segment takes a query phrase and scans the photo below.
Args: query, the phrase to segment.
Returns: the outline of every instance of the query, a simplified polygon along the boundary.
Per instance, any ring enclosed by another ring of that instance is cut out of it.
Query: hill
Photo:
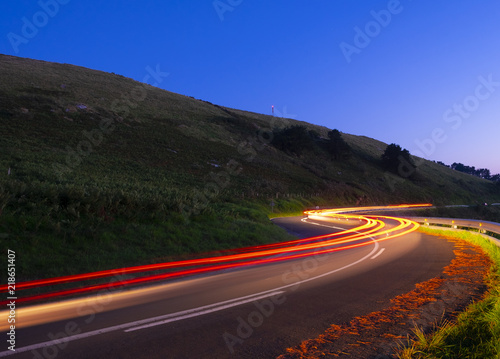
[[[3,248],[16,247],[23,252],[19,272],[29,278],[170,259],[174,256],[284,239],[288,235],[269,223],[267,216],[271,210],[282,213],[296,211],[311,205],[361,205],[409,202],[431,202],[437,204],[464,204],[499,201],[500,189],[491,182],[458,172],[430,161],[420,160],[415,176],[405,179],[383,170],[380,157],[388,144],[370,138],[345,134],[341,134],[351,148],[351,156],[334,160],[322,146],[330,129],[303,122],[232,109],[170,92],[117,75],[65,64],[59,64],[0,55],[0,236]],[[315,141],[319,144],[298,155],[277,149],[272,143],[276,130],[299,124],[317,134]]]

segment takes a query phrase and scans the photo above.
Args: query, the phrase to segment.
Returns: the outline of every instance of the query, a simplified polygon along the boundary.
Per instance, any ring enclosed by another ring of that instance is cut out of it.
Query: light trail
[[[19,290],[78,281],[87,280],[126,274],[164,269],[203,265],[218,263],[268,255],[274,255],[283,253],[278,249],[254,252],[258,249],[269,248],[278,246],[286,248],[282,251],[291,251],[304,249],[308,249],[312,246],[303,245],[291,247],[292,245],[317,241],[332,237],[341,236],[356,231],[360,231],[371,228],[375,225],[375,221],[367,219],[366,224],[358,227],[341,232],[286,242],[252,247],[247,247],[248,252],[240,254],[190,260],[179,261],[148,265],[124,268],[60,277],[16,283],[16,290]],[[7,284],[0,287],[0,292],[7,292]],[[331,241],[326,242],[320,242],[323,246]]]
[[[302,239],[278,243],[240,248],[234,250],[235,254],[131,267],[66,276],[16,283],[16,291],[73,282],[77,282],[114,276],[160,270],[173,270],[165,273],[143,276],[131,279],[119,280],[109,283],[91,285],[18,298],[16,302],[28,302],[111,289],[186,276],[231,269],[289,260],[355,248],[371,244],[375,241],[383,241],[404,235],[414,231],[418,228],[419,224],[407,219],[385,216],[372,216],[347,213],[352,212],[369,212],[377,210],[385,210],[431,206],[428,204],[422,205],[409,205],[343,208],[307,211],[303,213],[311,219],[322,220],[334,218],[348,220],[356,220],[362,222],[359,226],[334,233]],[[8,285],[1,285],[0,292],[7,292]],[[392,228],[386,228],[386,222],[396,222]],[[3,300],[2,305],[9,302]]]

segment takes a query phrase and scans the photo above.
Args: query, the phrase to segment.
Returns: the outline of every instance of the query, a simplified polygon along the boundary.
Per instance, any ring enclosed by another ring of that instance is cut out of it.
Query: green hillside
[[[383,170],[380,158],[387,144],[370,138],[343,134],[353,151],[349,157],[335,161],[321,146],[330,129],[298,121],[227,108],[170,92],[117,75],[65,64],[59,64],[0,55],[0,237],[2,248],[18,248],[21,274],[27,278],[165,260],[191,253],[285,239],[287,235],[267,221],[273,199],[275,212],[293,212],[312,205],[350,205],[389,204],[405,202],[432,202],[436,204],[464,204],[500,201],[500,189],[491,182],[458,172],[429,161],[420,161],[415,175],[408,180]],[[270,144],[275,130],[299,124],[320,135],[316,140],[319,145],[298,155],[279,150]],[[341,132],[342,119],[338,119],[338,128]]]

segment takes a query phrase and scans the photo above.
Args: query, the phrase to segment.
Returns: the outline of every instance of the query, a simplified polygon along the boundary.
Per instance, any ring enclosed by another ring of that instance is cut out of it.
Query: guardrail
[[[452,228],[459,229],[470,229],[468,228],[479,230],[479,232],[485,234],[492,233],[500,236],[500,223],[480,220],[464,219],[447,218],[429,217],[404,217],[425,225],[435,225],[448,226]],[[500,240],[494,237],[488,236],[496,245],[500,246]]]

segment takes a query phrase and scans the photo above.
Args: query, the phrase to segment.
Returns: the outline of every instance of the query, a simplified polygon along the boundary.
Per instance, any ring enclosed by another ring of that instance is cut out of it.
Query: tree
[[[451,168],[457,171],[466,173],[466,166],[464,164],[460,163],[458,163],[454,162],[453,164],[452,162]]]
[[[500,174],[496,174],[490,177],[491,182],[492,181],[498,184],[500,184]]]
[[[476,175],[484,179],[490,180],[491,178],[491,174],[489,169],[484,168],[476,170]]]
[[[414,163],[408,150],[407,149],[403,149],[398,145],[393,143],[393,144],[388,145],[381,157],[383,167],[387,170],[395,173],[405,178],[409,177],[415,173],[416,167]]]
[[[328,132],[329,141],[327,143],[327,147],[328,151],[336,160],[349,155],[351,150],[349,145],[345,141],[342,137],[341,133],[336,129],[335,129]]]
[[[488,180],[495,182],[499,182],[500,178],[497,178],[500,174],[492,175],[490,170],[486,168],[479,168],[477,169],[473,166],[468,166],[461,163],[457,163],[455,162],[449,167],[457,171],[465,173],[479,177]]]
[[[293,153],[297,155],[301,155],[304,150],[310,150],[313,148],[314,142],[313,138],[314,134],[313,132],[307,130],[306,126],[296,125],[275,132],[272,143],[276,148],[289,153]]]

